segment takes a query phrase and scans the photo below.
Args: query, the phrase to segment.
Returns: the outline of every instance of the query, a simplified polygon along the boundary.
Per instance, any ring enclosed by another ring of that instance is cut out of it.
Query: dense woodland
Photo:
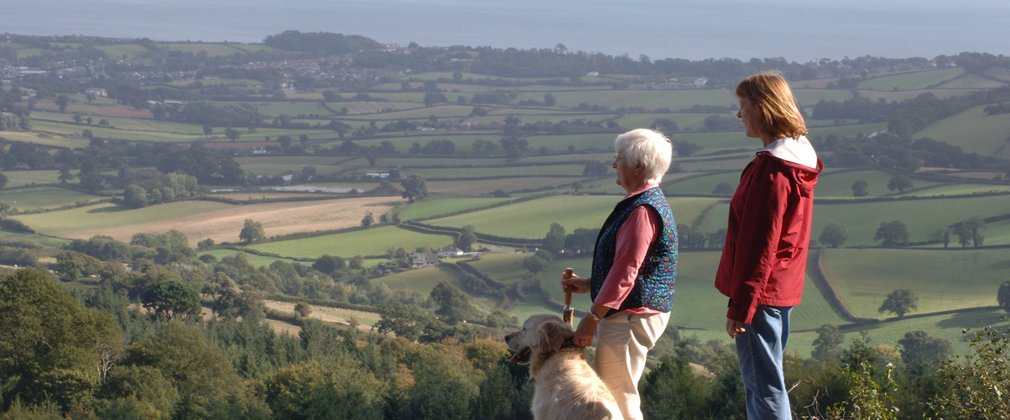
[[[981,53],[906,59],[864,57],[797,63],[778,58],[689,60],[618,56],[572,51],[560,44],[551,49],[391,46],[358,36],[290,31],[265,38],[265,48],[221,55],[173,50],[149,39],[119,40],[80,36],[38,37],[7,34],[8,45],[0,45],[0,68],[12,71],[0,93],[0,132],[28,132],[60,115],[81,132],[75,147],[0,138],[0,172],[58,171],[57,187],[100,197],[96,202],[60,204],[69,209],[105,201],[130,210],[195,199],[231,203],[236,199],[212,196],[211,188],[254,188],[292,182],[357,182],[354,197],[393,196],[415,204],[430,197],[425,178],[381,163],[395,158],[471,159],[493,157],[523,167],[523,159],[612,152],[605,146],[555,148],[530,146],[536,136],[595,133],[612,136],[631,128],[618,121],[626,115],[647,114],[651,126],[673,136],[678,156],[712,159],[749,152],[735,148],[704,156],[706,144],[679,139],[680,133],[703,134],[740,130],[734,105],[655,106],[557,105],[560,90],[521,96],[517,87],[531,84],[598,89],[600,94],[632,88],[647,90],[673,79],[707,78],[705,89],[726,89],[750,73],[776,68],[791,80],[826,80],[831,89],[845,90],[878,75],[950,67],[989,80],[991,69],[1010,69],[1009,58]],[[262,224],[248,219],[232,241],[201,240],[194,247],[182,232],[136,233],[127,242],[102,235],[51,244],[26,238],[36,230],[16,217],[57,209],[24,210],[0,201],[0,410],[2,418],[479,418],[528,418],[532,386],[525,367],[509,362],[501,337],[522,321],[502,308],[481,308],[477,298],[509,303],[543,292],[536,287],[498,284],[464,264],[448,264],[457,282],[440,281],[426,293],[397,290],[370,280],[411,270],[413,248],[392,247],[383,255],[329,255],[257,265],[241,253],[221,258],[203,253],[267,241]],[[907,332],[894,343],[873,342],[866,334],[847,343],[837,325],[819,327],[810,357],[790,355],[785,369],[797,418],[1004,418],[1010,413],[1007,328],[980,326],[964,332],[970,351],[959,356],[949,341],[920,330]],[[811,136],[827,166],[886,171],[889,191],[906,192],[923,167],[997,175],[977,182],[1002,186],[1010,177],[1010,161],[915,134],[936,121],[982,105],[990,116],[1008,112],[1010,86],[945,97],[926,92],[906,100],[867,99],[821,100],[805,110],[811,119],[883,124],[885,129],[872,134]],[[743,391],[733,350],[725,341],[702,341],[672,326],[657,347],[641,387],[648,418],[744,418]],[[506,106],[528,111],[550,109],[575,115],[558,121],[510,116],[468,125],[483,137],[454,142],[457,122],[436,116],[359,122],[347,116],[353,103],[392,103],[391,94],[416,94],[424,107],[460,105],[478,119]],[[145,120],[198,126],[209,141],[165,142],[103,136],[121,120],[71,112],[73,105],[103,100],[143,113]],[[526,280],[593,248],[596,230],[552,226],[521,262]],[[322,174],[310,163],[286,177],[241,165],[254,149],[285,157],[323,157],[346,161],[364,158],[372,171],[387,171],[378,181],[363,172]],[[983,248],[985,224],[1003,221],[999,216],[958,220],[936,237],[918,244]],[[687,220],[678,225],[682,250],[720,249],[725,233]],[[374,327],[326,323],[310,315],[325,306],[379,313]],[[435,227],[420,219],[407,227],[448,234],[460,249],[503,239],[464,227]],[[591,157],[571,161],[589,181],[564,182],[575,193],[608,176],[608,163]],[[882,249],[911,245],[905,224],[897,219],[875,230]],[[284,104],[318,103],[329,115],[300,111],[266,114],[244,101]],[[879,309],[903,317],[917,306],[914,294],[894,290]],[[399,212],[368,214],[349,233],[402,224]],[[823,247],[840,248],[848,238],[844,226],[831,224],[817,238]],[[488,190],[486,197],[520,200],[540,198],[532,187]],[[404,145],[388,140],[394,133],[419,133],[419,126],[435,132]],[[1002,309],[1010,312],[1010,279],[991,294]],[[671,114],[698,114],[699,124],[680,127]],[[140,51],[116,57],[101,48],[125,44]],[[297,326],[296,334],[280,334],[269,326],[272,320]],[[734,188],[722,182],[706,197],[727,198]],[[292,313],[266,307],[266,300],[296,304]],[[853,183],[851,197],[866,197],[866,180]],[[411,79],[411,74],[445,72],[445,78]],[[253,81],[242,85],[210,83],[217,78]],[[588,71],[622,77],[584,79]],[[298,91],[319,93],[320,98],[298,99]],[[480,86],[483,90],[464,95],[459,87]],[[19,67],[46,71],[15,76]]]

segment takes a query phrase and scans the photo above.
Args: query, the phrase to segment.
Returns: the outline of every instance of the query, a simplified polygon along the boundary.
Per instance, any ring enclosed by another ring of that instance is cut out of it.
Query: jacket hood
[[[783,173],[787,174],[794,182],[798,187],[800,194],[805,197],[811,196],[816,185],[820,174],[823,170],[823,163],[818,157],[816,160],[816,167],[812,167],[779,158],[767,151],[763,150],[757,153],[759,157],[763,157],[772,160],[784,168]]]
[[[807,166],[813,168],[817,168],[818,157],[812,145],[805,136],[800,136],[796,138],[791,138],[785,137],[777,139],[765,146],[762,150],[767,152],[779,159]]]

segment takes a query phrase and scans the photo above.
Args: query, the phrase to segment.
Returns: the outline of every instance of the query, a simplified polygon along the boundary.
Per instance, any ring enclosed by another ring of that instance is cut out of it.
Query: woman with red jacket
[[[744,170],[730,205],[726,239],[715,281],[716,288],[729,299],[725,331],[735,340],[746,396],[748,419],[791,419],[791,412],[782,366],[783,355],[789,333],[790,310],[801,302],[813,208],[813,191],[823,166],[807,138],[805,122],[786,81],[775,73],[760,73],[745,78],[736,88],[740,109],[737,115],[743,122],[748,137],[760,139],[764,146]]]

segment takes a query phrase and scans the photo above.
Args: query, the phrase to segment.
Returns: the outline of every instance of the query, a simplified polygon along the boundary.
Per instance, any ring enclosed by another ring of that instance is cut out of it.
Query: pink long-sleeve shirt
[[[619,308],[632,290],[650,246],[657,238],[662,229],[662,221],[660,216],[646,206],[639,206],[633,210],[631,214],[618,230],[614,262],[594,302],[613,309]],[[642,314],[661,313],[648,307],[628,308],[624,312]],[[658,185],[654,183],[650,183],[637,190],[633,191],[626,195],[625,199],[643,192]]]

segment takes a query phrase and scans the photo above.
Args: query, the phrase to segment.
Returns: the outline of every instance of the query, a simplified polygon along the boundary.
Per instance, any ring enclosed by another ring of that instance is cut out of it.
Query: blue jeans
[[[736,348],[746,395],[747,416],[749,420],[784,419],[791,419],[791,409],[783,372],[783,354],[788,338],[791,307],[774,307],[761,305],[757,309],[751,324],[746,326],[746,332],[736,337]]]

